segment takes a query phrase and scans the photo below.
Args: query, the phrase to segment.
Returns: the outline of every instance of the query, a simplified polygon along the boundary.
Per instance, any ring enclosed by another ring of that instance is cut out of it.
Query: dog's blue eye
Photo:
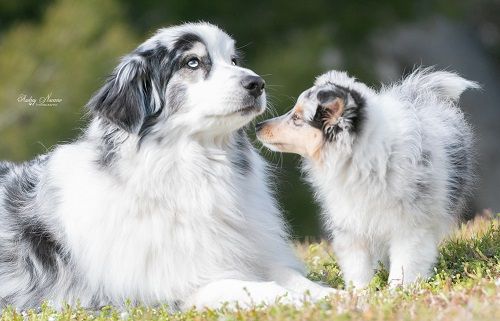
[[[187,63],[187,66],[192,69],[195,69],[199,67],[200,62],[198,58],[194,58],[190,59]]]

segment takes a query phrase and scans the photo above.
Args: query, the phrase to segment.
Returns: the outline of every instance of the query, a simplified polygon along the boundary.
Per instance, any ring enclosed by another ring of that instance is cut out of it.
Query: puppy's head
[[[257,124],[256,129],[258,139],[267,147],[274,151],[296,153],[308,158],[318,159],[324,144],[333,144],[342,136],[354,136],[359,132],[365,103],[360,91],[369,92],[370,89],[341,72],[331,71],[317,78],[315,85],[302,93],[299,97],[295,106],[286,114]]]
[[[179,25],[161,30],[131,53],[125,56],[101,89],[96,93],[87,105],[96,116],[132,134],[158,137],[165,136],[174,128],[178,132],[190,134],[218,135],[228,133],[245,125],[257,115],[264,111],[266,103],[263,79],[250,70],[240,66],[240,59],[233,39],[215,26],[204,23]]]

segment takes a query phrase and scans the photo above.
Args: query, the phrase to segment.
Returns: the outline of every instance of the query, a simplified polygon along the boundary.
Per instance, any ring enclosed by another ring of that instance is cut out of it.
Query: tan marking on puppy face
[[[304,118],[303,107],[298,103],[290,112],[282,116],[265,121],[257,132],[257,137],[267,147],[272,150],[282,152],[295,153],[313,159],[319,158],[321,146],[323,145],[323,138],[321,130],[310,125]]]
[[[298,115],[303,116],[304,110],[302,105],[296,104],[296,105],[293,109],[295,113],[300,114]]]

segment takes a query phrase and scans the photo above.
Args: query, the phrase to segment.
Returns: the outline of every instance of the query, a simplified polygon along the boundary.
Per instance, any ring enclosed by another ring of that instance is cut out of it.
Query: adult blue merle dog
[[[328,294],[330,290],[307,280],[290,246],[286,226],[266,180],[266,165],[250,144],[242,128],[265,110],[266,100],[263,79],[250,70],[240,66],[234,40],[212,24],[196,23],[162,29],[132,52],[123,58],[112,74],[87,104],[92,116],[90,123],[80,138],[72,143],[58,146],[52,152],[22,164],[0,162],[0,295],[3,305],[12,305],[22,309],[38,306],[45,299],[58,307],[65,302],[90,307],[124,304],[125,300],[148,305],[165,304],[180,308],[218,306],[224,301],[241,304],[271,303],[281,296],[287,302],[297,303],[307,289],[314,299]]]

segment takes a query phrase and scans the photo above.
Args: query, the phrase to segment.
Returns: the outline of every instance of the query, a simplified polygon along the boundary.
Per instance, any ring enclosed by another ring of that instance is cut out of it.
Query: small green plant
[[[369,289],[373,291],[380,290],[387,287],[388,284],[389,272],[384,265],[380,262],[379,261],[379,266],[374,276],[369,285]]]

